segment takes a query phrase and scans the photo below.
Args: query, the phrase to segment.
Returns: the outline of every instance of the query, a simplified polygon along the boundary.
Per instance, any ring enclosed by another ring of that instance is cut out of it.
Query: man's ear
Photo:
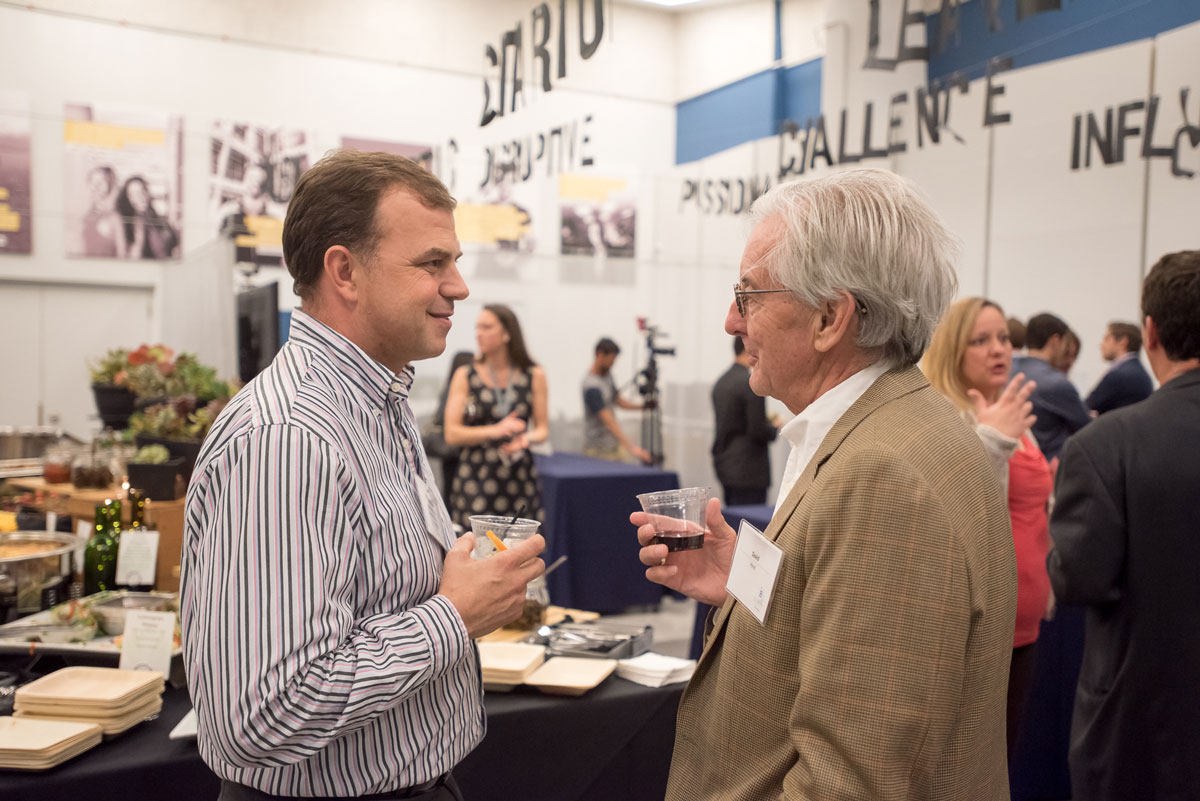
[[[344,246],[335,245],[328,248],[325,253],[323,266],[325,278],[333,294],[347,304],[351,305],[356,304],[363,265]]]
[[[817,310],[814,340],[814,348],[820,352],[830,352],[842,341],[854,336],[857,329],[857,305],[853,296],[844,290],[836,300],[822,302]]]
[[[1150,350],[1159,348],[1161,343],[1158,334],[1156,325],[1151,317],[1147,315],[1144,320],[1143,327],[1143,345],[1148,354]]]

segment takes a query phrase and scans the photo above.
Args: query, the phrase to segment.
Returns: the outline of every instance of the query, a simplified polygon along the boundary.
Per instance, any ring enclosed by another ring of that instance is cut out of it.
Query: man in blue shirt
[[[1056,458],[1067,438],[1087,424],[1092,418],[1075,388],[1063,373],[1052,366],[1068,347],[1067,334],[1070,330],[1066,323],[1055,315],[1044,313],[1031,317],[1027,325],[1026,342],[1029,356],[1013,357],[1012,374],[1024,373],[1026,378],[1036,382],[1036,388],[1030,397],[1037,420],[1032,427],[1032,431],[1047,460]]]
[[[1153,384],[1149,375],[1139,360],[1142,339],[1140,330],[1136,325],[1126,322],[1111,322],[1101,342],[1101,352],[1104,359],[1112,364],[1085,401],[1090,409],[1099,415],[1144,400],[1153,392]]]

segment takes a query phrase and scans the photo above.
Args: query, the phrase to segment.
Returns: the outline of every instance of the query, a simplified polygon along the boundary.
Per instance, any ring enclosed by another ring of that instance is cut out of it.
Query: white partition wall
[[[1071,171],[1072,117],[1076,109],[1104,108],[1116,99],[1141,97],[1150,83],[1151,43],[1140,42],[1016,71],[1006,76],[1006,105],[1019,123],[995,127],[992,233],[988,293],[1021,319],[1048,310],[1065,319],[1079,335],[1083,346],[1071,377],[1085,392],[1099,379],[1104,367],[1097,348],[1109,319],[1135,319],[1140,290],[1145,165],[1139,158],[1087,170]],[[1127,146],[1135,149],[1140,143],[1132,140]],[[1095,75],[1109,76],[1096,82]]]

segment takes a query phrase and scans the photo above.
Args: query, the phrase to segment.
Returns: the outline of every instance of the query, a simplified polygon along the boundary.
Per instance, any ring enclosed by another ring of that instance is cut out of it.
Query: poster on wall
[[[28,95],[0,90],[0,254],[29,254],[32,250],[31,221],[31,144],[30,109]]]
[[[560,244],[562,256],[584,257],[564,261],[562,275],[564,281],[570,283],[633,283],[634,270],[630,261],[635,257],[637,205],[635,191],[630,180],[567,174],[559,177],[559,194],[561,214]]]
[[[211,133],[209,211],[218,231],[235,238],[238,245],[238,260],[277,266],[282,264],[282,230],[288,204],[300,175],[319,158],[313,132],[298,129],[261,127],[242,122],[216,120]]]
[[[428,170],[433,171],[433,147],[429,145],[402,143],[390,141],[345,136],[341,138],[341,148],[367,152],[381,152],[404,157],[420,163]]]
[[[76,103],[66,105],[64,128],[65,232],[67,256],[137,260],[168,260],[180,257],[182,221],[182,118],[177,115]]]
[[[540,181],[520,183],[507,179],[491,181],[466,198],[460,200],[455,210],[456,231],[464,250],[464,275],[470,278],[503,281],[534,281],[536,270],[532,257],[536,247],[535,224],[539,202]]]

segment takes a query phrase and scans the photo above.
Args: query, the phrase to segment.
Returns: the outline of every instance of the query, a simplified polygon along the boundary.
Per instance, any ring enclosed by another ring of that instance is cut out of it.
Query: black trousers
[[[766,503],[767,488],[742,488],[723,485],[723,493],[726,506],[735,505],[761,505]]]
[[[1036,666],[1036,654],[1037,642],[1012,649],[1007,699],[1007,745],[1008,759],[1011,764],[1027,709],[1027,705],[1034,681]]]
[[[427,789],[404,789],[356,797],[363,801],[464,801],[457,784],[448,772],[431,787]],[[344,801],[344,799],[334,799],[327,797],[309,797],[275,796],[250,787],[226,780],[222,780],[218,801]]]

